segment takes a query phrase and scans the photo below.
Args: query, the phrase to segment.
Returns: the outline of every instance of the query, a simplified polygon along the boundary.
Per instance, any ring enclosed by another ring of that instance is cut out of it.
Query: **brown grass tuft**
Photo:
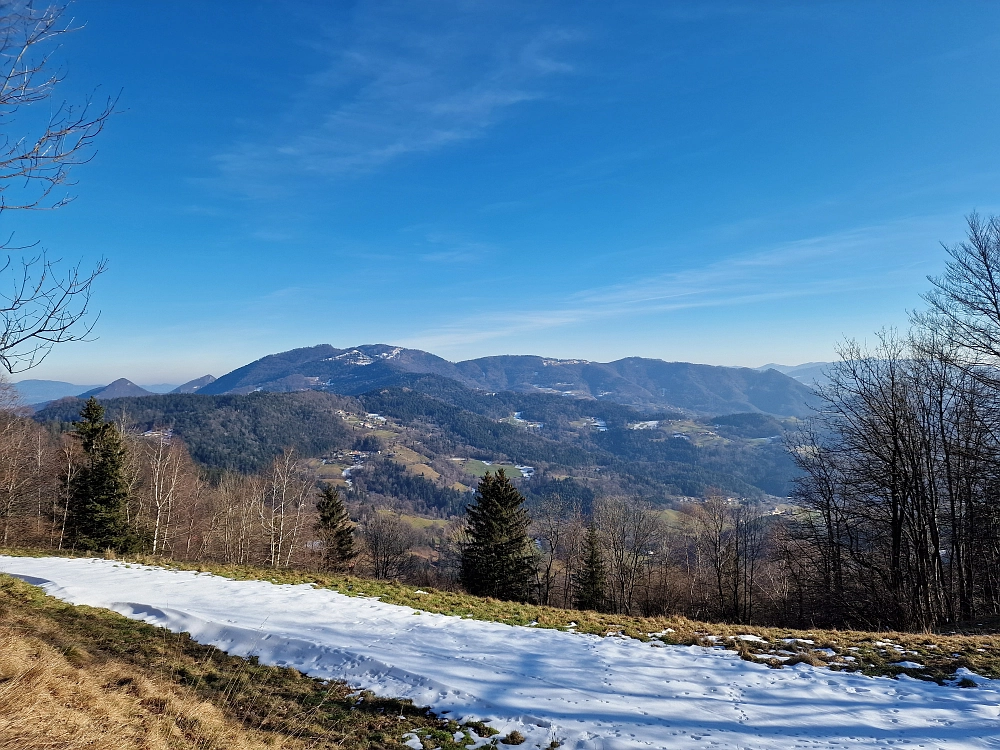
[[[0,637],[0,749],[57,748],[68,750],[113,747],[117,750],[171,750],[183,748],[247,750],[280,747],[230,721],[213,704],[198,699],[175,686],[137,674],[127,665],[110,662],[96,667],[81,668],[70,661],[65,654],[36,638],[13,631]]]
[[[815,654],[808,652],[801,652],[787,659],[784,663],[787,666],[792,666],[801,663],[805,663],[815,667],[827,666],[825,662]]]

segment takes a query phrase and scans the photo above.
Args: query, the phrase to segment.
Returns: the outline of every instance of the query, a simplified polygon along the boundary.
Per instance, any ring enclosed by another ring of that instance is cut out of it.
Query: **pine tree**
[[[351,521],[346,507],[337,489],[331,485],[325,485],[320,491],[320,496],[316,506],[319,517],[315,527],[324,544],[324,567],[329,570],[343,571],[347,569],[357,554],[354,544],[354,526]]]
[[[584,541],[584,551],[581,570],[574,580],[575,596],[575,605],[578,609],[602,611],[605,605],[605,591],[607,574],[603,558],[601,554],[600,543],[595,526],[592,524],[588,529]]]
[[[529,598],[530,583],[535,571],[535,562],[531,541],[526,533],[530,519],[523,505],[524,499],[501,469],[494,474],[487,472],[478,485],[475,502],[467,508],[467,527],[470,540],[462,552],[460,580],[470,593],[480,596],[491,596],[499,599],[524,601]]]
[[[81,442],[86,460],[71,484],[68,513],[68,522],[73,545],[77,548],[102,551],[110,548],[118,552],[134,551],[138,542],[129,531],[126,513],[128,490],[124,474],[125,448],[122,436],[116,425],[104,421],[104,408],[92,396],[81,411],[81,421],[76,424],[74,429]]]

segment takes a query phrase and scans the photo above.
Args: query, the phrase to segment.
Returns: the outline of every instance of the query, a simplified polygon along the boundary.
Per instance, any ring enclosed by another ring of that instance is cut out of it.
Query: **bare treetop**
[[[117,99],[109,98],[99,107],[89,98],[80,105],[61,102],[42,120],[24,110],[31,105],[50,100],[65,75],[51,67],[51,56],[58,47],[57,38],[80,28],[64,17],[66,5],[50,5],[39,11],[33,3],[0,0],[0,178],[0,210],[19,209],[49,209],[63,206],[72,199],[69,195],[53,196],[53,191],[59,186],[67,183],[71,167],[88,161],[93,155],[90,147],[114,109]],[[32,134],[11,134],[23,114],[30,125],[34,119],[41,127]],[[17,200],[10,199],[11,188],[16,189]]]
[[[68,194],[55,194],[58,187],[69,184],[70,169],[93,158],[92,144],[114,110],[117,99],[109,98],[97,107],[91,98],[76,106],[64,101],[42,113],[34,107],[51,101],[57,85],[63,80],[63,74],[51,66],[60,36],[82,28],[65,17],[65,3],[37,8],[34,3],[15,0],[0,0],[0,213],[10,210],[41,210],[61,207],[72,199]],[[42,250],[18,259],[10,255],[0,265],[0,364],[9,373],[25,371],[39,364],[55,344],[86,339],[96,321],[87,319],[92,283],[107,268],[104,260],[88,271],[79,264],[64,268]],[[0,250],[23,252],[35,245],[13,247],[11,234]]]
[[[934,287],[925,297],[929,305],[931,315],[947,328],[948,337],[964,350],[971,363],[995,366],[1000,358],[1000,218],[993,216],[986,220],[974,212],[967,217],[968,235],[966,240],[944,248],[950,257],[944,273],[939,277],[928,277]],[[927,324],[934,323],[924,314],[917,318]]]

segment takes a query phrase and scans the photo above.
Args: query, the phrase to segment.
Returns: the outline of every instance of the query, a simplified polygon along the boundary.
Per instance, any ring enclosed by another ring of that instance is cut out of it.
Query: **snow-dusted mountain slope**
[[[0,570],[43,587],[46,592],[69,602],[109,608],[135,619],[190,633],[195,639],[238,655],[256,654],[263,663],[294,667],[316,677],[341,679],[381,695],[408,698],[454,718],[487,720],[505,733],[516,728],[529,738],[523,747],[545,747],[557,739],[565,749],[702,748],[782,749],[787,748],[1000,748],[1000,683],[981,679],[978,689],[957,689],[909,679],[872,678],[803,665],[779,670],[740,660],[735,653],[695,647],[660,646],[614,637],[607,638],[460,619],[312,588],[253,581],[234,581],[210,575],[135,566],[95,559],[25,558],[0,557]]]

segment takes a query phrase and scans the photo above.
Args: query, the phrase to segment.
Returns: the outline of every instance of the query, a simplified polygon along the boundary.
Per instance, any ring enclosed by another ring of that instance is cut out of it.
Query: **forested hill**
[[[454,491],[465,492],[489,465],[504,465],[517,477],[522,472],[513,465],[531,467],[534,476],[517,480],[529,496],[560,485],[560,494],[589,498],[595,491],[639,494],[657,502],[702,494],[711,487],[743,496],[787,495],[793,468],[780,439],[787,422],[757,412],[697,420],[677,412],[644,413],[621,404],[534,393],[486,392],[469,389],[446,377],[408,374],[406,387],[379,388],[352,398],[308,390],[292,393],[257,392],[245,395],[170,394],[103,401],[109,419],[123,419],[139,432],[167,427],[186,442],[194,458],[207,467],[247,472],[260,470],[285,448],[292,447],[302,456],[316,458],[320,475],[339,482],[344,470],[356,472],[361,485],[384,495],[404,495],[418,507],[452,511],[461,501]],[[63,399],[35,413],[36,420],[66,429],[84,405],[80,399]]]
[[[184,440],[195,460],[208,467],[247,472],[259,470],[286,447],[293,448],[302,455],[315,456],[353,441],[351,430],[337,414],[337,410],[354,405],[348,399],[325,393],[307,391],[296,393],[257,393],[244,396],[206,396],[198,394],[171,394],[103,400],[107,420],[116,421],[123,419],[140,431],[162,428],[170,428]],[[78,419],[84,400],[76,398],[66,398],[51,403],[35,414],[36,421],[56,423],[66,426]]]
[[[762,412],[784,417],[807,417],[818,400],[809,387],[775,370],[759,371],[748,368],[713,366],[634,357],[607,363],[528,356],[498,356],[453,363],[426,352],[380,344],[338,349],[326,344],[270,355],[231,372],[201,389],[206,394],[244,394],[259,390],[281,392],[309,389],[356,396],[378,388],[403,386],[419,375],[439,376],[471,390],[562,395],[578,399],[617,403],[645,410],[674,409],[701,415],[715,415],[742,412]]]

